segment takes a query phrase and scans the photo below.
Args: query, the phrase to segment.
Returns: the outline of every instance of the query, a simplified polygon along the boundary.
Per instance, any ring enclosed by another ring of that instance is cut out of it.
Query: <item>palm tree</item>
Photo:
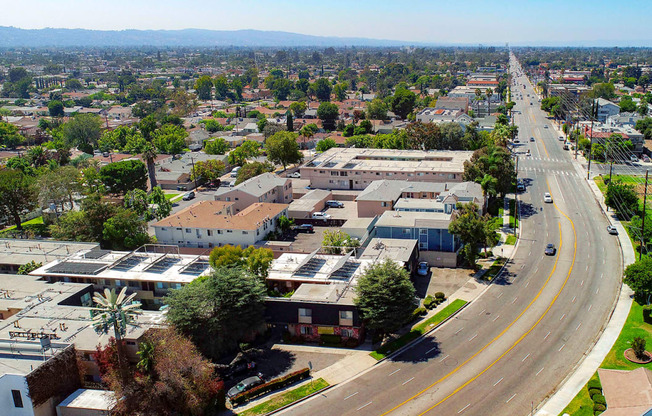
[[[158,154],[155,147],[151,143],[147,143],[142,152],[142,158],[146,161],[148,173],[150,184],[150,190],[157,186],[157,183],[155,169],[155,160]]]
[[[304,138],[304,145],[303,147],[305,150],[306,146],[306,139],[309,139],[314,136],[314,131],[306,126],[305,126],[301,128],[299,132]]]
[[[482,94],[482,92],[480,88],[476,88],[475,92],[476,100],[476,111],[479,112],[479,104],[480,98]]]
[[[491,114],[490,109],[490,101],[493,94],[493,90],[491,88],[487,88],[486,93],[485,93],[487,97],[488,103],[488,115],[490,115]]]
[[[108,333],[109,329],[113,328],[115,339],[119,341],[126,332],[127,324],[131,324],[135,322],[138,315],[142,313],[140,302],[133,302],[136,293],[126,296],[127,287],[123,287],[119,294],[116,295],[115,289],[104,289],[104,295],[96,293],[93,299],[98,306],[91,309],[94,311],[93,324],[97,332],[104,333]]]

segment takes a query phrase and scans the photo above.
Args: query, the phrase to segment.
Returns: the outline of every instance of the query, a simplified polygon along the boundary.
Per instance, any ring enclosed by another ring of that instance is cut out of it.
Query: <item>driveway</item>
[[[417,294],[420,298],[424,298],[428,295],[433,295],[437,292],[443,292],[447,297],[466,284],[470,278],[474,275],[473,269],[457,268],[443,268],[431,267],[430,272],[428,276],[420,276],[416,275],[414,278],[414,283]]]

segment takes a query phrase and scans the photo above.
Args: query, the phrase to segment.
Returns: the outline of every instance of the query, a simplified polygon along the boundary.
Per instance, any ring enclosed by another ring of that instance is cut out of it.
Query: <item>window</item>
[[[163,231],[167,231],[166,227],[161,227],[162,232]]]
[[[182,228],[176,228],[177,231],[182,231]]]
[[[353,318],[353,311],[340,311],[340,319],[345,319],[352,320]]]
[[[410,229],[408,228],[404,229],[403,230],[403,234],[410,234]]]
[[[135,346],[136,344],[136,342],[134,341],[126,341],[126,345],[128,345]]]
[[[20,390],[11,390],[13,399],[14,405],[16,408],[23,408],[23,402]]]
[[[232,233],[232,230],[227,230],[227,233]]]
[[[223,234],[222,230],[217,230],[217,234]]]
[[[419,245],[419,249],[422,250],[427,250],[427,243],[424,242],[420,242]]]
[[[211,230],[207,230],[207,234],[208,236],[212,236],[213,235],[213,231]]]
[[[383,207],[387,207],[388,205],[388,203],[386,202],[381,202],[381,206]]]
[[[428,230],[426,229],[420,229],[420,235],[426,235],[428,234]]]
[[[230,197],[226,197],[226,202],[230,202],[231,200],[231,198]]]
[[[185,231],[187,233],[191,233],[192,230],[190,228],[186,228]]]
[[[243,236],[244,235],[247,235],[249,233],[246,231],[242,231]]]
[[[311,317],[312,315],[312,311],[311,309],[303,308],[299,308],[299,316],[307,317]]]
[[[301,333],[301,335],[312,335],[313,331],[312,332],[312,327],[301,327],[300,331]]]
[[[353,337],[353,330],[351,329],[340,329],[340,334],[342,338],[348,338]]]

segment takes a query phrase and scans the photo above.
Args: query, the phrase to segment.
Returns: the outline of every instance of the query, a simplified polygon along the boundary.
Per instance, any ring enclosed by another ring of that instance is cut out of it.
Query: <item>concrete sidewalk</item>
[[[633,292],[627,286],[623,284],[614,310],[603,332],[597,342],[553,396],[548,399],[535,415],[542,416],[559,415],[563,410],[581,390],[597,370],[612,347],[620,334],[631,308]],[[625,229],[613,212],[609,212],[604,202],[604,197],[593,180],[586,180],[587,172],[582,166],[583,157],[578,155],[578,159],[574,161],[576,170],[583,175],[594,195],[597,202],[601,207],[605,215],[618,229],[619,233],[618,237],[623,256],[623,263],[625,267],[635,261],[635,252]]]

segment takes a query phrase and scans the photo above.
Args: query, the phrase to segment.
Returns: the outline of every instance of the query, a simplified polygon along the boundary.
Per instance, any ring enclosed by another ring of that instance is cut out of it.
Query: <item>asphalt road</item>
[[[524,77],[518,77],[517,82],[525,100],[517,100],[519,136],[529,141],[514,148],[519,157],[519,177],[526,183],[526,191],[519,195],[522,231],[516,254],[504,273],[483,295],[437,331],[397,357],[379,364],[356,378],[286,410],[283,414],[300,415],[387,415],[480,415],[495,414],[526,415],[555,390],[596,340],[612,309],[620,286],[621,256],[616,238],[606,233],[607,223],[585,181],[572,164],[569,152],[563,150],[552,127],[536,104],[530,105],[526,95],[535,93]],[[546,243],[554,243],[558,249],[555,256],[544,256]],[[544,192],[551,192],[555,204],[544,204]]]

